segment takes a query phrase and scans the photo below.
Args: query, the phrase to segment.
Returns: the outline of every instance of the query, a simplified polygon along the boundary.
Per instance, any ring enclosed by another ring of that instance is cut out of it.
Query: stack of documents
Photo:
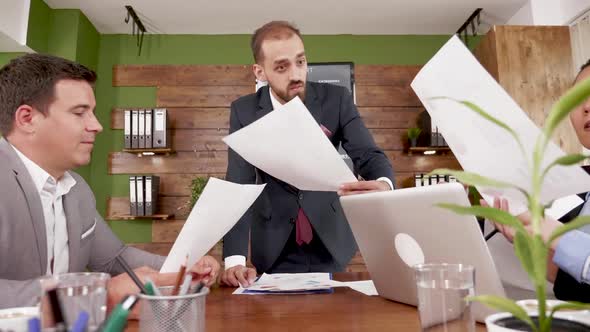
[[[306,294],[329,293],[333,292],[332,287],[336,285],[339,286],[339,282],[331,280],[331,275],[328,273],[305,273],[283,274],[267,274],[265,273],[258,278],[254,284],[247,288],[238,288],[233,294]]]
[[[373,282],[370,280],[347,282],[343,282],[332,280],[330,273],[304,273],[282,274],[265,274],[259,277],[253,285],[247,288],[239,288],[232,294],[246,294],[250,295],[263,294],[272,294],[276,295],[283,294],[313,294],[332,293],[334,287],[349,287],[354,290],[362,293],[366,295],[378,295]]]

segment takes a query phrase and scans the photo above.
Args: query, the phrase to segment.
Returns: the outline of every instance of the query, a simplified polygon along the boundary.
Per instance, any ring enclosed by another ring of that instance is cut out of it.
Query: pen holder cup
[[[163,287],[159,289],[162,296],[153,296],[142,294],[138,294],[141,301],[139,324],[140,331],[145,332],[157,331],[166,332],[205,332],[205,317],[206,297],[209,293],[209,289],[205,287],[201,289],[199,293],[191,293],[186,295],[172,296],[172,287]]]
[[[40,307],[42,326],[44,330],[54,326],[50,307],[45,292],[50,289],[56,288],[60,303],[63,317],[67,323],[67,329],[71,330],[81,311],[88,313],[89,317],[87,325],[87,331],[96,331],[105,318],[107,309],[107,286],[110,279],[110,275],[104,273],[86,272],[79,273],[68,273],[46,276],[39,278],[42,291],[40,302]]]

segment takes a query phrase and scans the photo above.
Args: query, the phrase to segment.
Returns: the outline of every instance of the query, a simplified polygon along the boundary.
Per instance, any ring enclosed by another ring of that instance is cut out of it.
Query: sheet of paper
[[[374,296],[378,295],[378,293],[372,280],[364,280],[362,281],[343,282],[344,285],[349,287],[354,290],[364,294],[368,296]]]
[[[486,242],[501,280],[505,287],[508,296],[515,296],[509,292],[510,288],[518,288],[526,290],[534,291],[535,289],[527,274],[522,267],[519,260],[515,255],[513,246],[505,237],[500,234],[496,234]],[[489,234],[489,232],[493,231],[494,227],[489,221],[486,221],[484,225],[484,234]],[[553,285],[547,281],[546,291],[551,295],[553,294]]]
[[[188,267],[192,266],[196,262],[212,248],[237,222],[257,198],[266,185],[241,185],[214,178],[210,178],[199,199],[194,206],[174,244],[160,272],[177,272],[184,261],[187,254],[189,255]]]
[[[458,38],[454,35],[420,71],[411,85],[442,134],[464,170],[514,184],[528,191],[531,187],[529,165],[536,139],[541,134],[540,130],[505,91],[487,72]],[[541,195],[541,202],[547,203],[555,199],[590,190],[590,176],[579,167],[563,167],[559,166],[554,168],[547,174]],[[491,115],[513,128],[519,135],[527,157],[524,157],[518,145],[508,132],[480,116],[466,107],[454,101],[436,97],[443,97],[471,101]],[[495,195],[500,195],[509,199],[512,213],[526,210],[526,199],[519,191],[511,189],[506,190],[478,187],[480,193],[485,194],[487,199]],[[550,143],[545,153],[544,166],[565,154],[557,145]]]
[[[267,274],[265,273],[258,278],[255,283],[246,289],[238,288],[233,294],[237,294],[255,291],[256,292],[266,292],[270,293],[275,292],[312,291],[323,290],[328,290],[332,287],[341,285],[340,282],[331,280],[329,273],[287,273]]]
[[[282,107],[273,111],[246,127],[222,139],[226,144],[251,164],[276,178],[288,183],[301,190],[326,191],[336,191],[341,184],[347,182],[353,182],[357,180],[340,155],[300,99],[296,97]]]
[[[307,294],[322,293],[330,290],[335,287],[349,287],[354,290],[369,296],[378,295],[376,289],[372,280],[344,282],[332,280],[329,273],[317,273],[267,274],[265,273],[259,277],[253,285],[247,288],[238,287],[232,294],[256,295],[273,294]]]

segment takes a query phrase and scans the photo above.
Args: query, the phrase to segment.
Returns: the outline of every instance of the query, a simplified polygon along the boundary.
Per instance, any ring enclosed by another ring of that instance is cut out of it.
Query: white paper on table
[[[248,295],[258,295],[286,292],[309,292],[323,290],[336,287],[348,287],[354,290],[369,296],[378,295],[376,289],[372,280],[343,282],[330,279],[330,273],[297,273],[267,274],[265,273],[258,278],[254,284],[247,288],[238,287],[233,293],[237,295],[241,294]],[[267,293],[248,293],[247,290],[262,291]]]
[[[188,266],[189,268],[203,256],[232,228],[257,198],[266,185],[241,185],[211,177],[201,195],[189,215],[160,271],[163,273],[179,271],[180,267],[185,261],[187,253],[189,256]]]
[[[260,119],[222,139],[226,144],[251,164],[274,177],[292,185],[301,190],[326,191],[337,191],[341,183],[358,181],[313,117],[299,98],[296,97],[279,108],[274,110]]]
[[[487,72],[455,35],[441,49],[420,71],[411,85],[434,121],[464,170],[517,185],[529,192],[531,187],[528,163],[537,139],[541,132],[516,103]],[[541,194],[541,201],[545,204],[555,199],[590,190],[590,176],[579,167],[570,167],[556,166],[546,175]],[[523,212],[527,206],[525,197],[518,190],[477,187],[487,201],[492,196],[503,196],[509,200],[512,213]],[[510,126],[519,136],[527,156],[524,157],[518,145],[508,132],[455,101],[435,97],[445,97],[473,102],[490,115]],[[547,148],[543,162],[543,168],[556,159],[565,155],[558,146],[551,142]]]
[[[344,285],[349,287],[354,290],[364,294],[368,296],[374,296],[378,295],[378,293],[374,284],[372,280],[362,280],[364,281],[359,281],[343,282]]]

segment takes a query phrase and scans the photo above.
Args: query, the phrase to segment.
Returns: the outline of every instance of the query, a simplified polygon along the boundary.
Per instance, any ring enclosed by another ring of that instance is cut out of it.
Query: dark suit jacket
[[[41,291],[38,278],[46,274],[47,266],[47,244],[45,222],[40,196],[26,167],[8,142],[0,137],[0,309],[10,307],[34,305]],[[94,195],[85,181],[76,173],[70,172],[77,182],[63,198],[63,203],[67,224],[69,255],[69,272],[82,272],[89,268],[91,271],[106,272],[114,275],[123,272],[122,268],[114,263],[117,256],[122,255],[133,268],[145,265],[159,269],[165,258],[147,253],[124,245],[113,233],[109,227],[96,211]]]
[[[332,192],[301,191],[257,169],[230,149],[228,153],[228,168],[226,176],[227,180],[241,184],[266,183],[266,187],[260,196],[250,209],[224,237],[223,248],[224,258],[233,255],[242,255],[247,257],[249,238],[251,238],[251,260],[259,272],[263,272],[270,268],[279,256],[293,228],[299,207],[303,208],[318,236],[337,262],[343,267],[348,263],[357,250],[356,243],[342,210],[337,194]],[[364,125],[348,91],[344,88],[328,84],[307,83],[305,104],[319,125],[322,125],[332,133],[330,139],[335,148],[341,143],[355,165],[355,171],[365,179],[372,180],[382,177],[388,177],[394,184],[394,173],[390,163],[384,154],[375,144],[369,132]],[[268,87],[263,87],[253,94],[242,97],[232,103],[230,119],[230,134],[261,118],[273,109]]]
[[[554,284],[554,293],[556,297],[561,300],[569,301],[590,302],[590,285],[584,283],[580,283],[573,277],[563,270],[559,269]],[[582,204],[568,213],[560,219],[561,222],[566,223],[578,216],[583,206]],[[580,195],[584,200],[586,192]]]

